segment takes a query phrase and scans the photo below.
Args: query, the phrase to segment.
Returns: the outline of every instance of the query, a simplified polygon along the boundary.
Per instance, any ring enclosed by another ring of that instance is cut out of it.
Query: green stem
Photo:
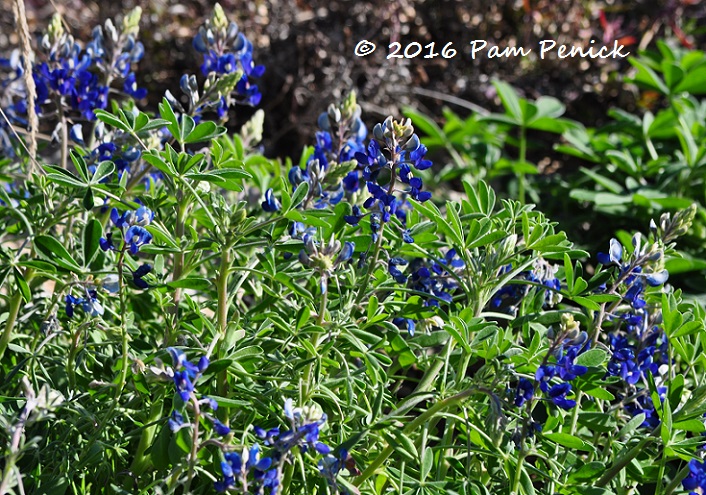
[[[623,453],[594,485],[598,487],[604,487],[626,466],[645,449],[648,445],[654,441],[660,430],[660,427],[656,427],[649,436],[644,437],[641,441],[625,453]]]
[[[180,280],[182,274],[184,262],[184,253],[181,247],[181,241],[184,234],[185,224],[184,220],[187,212],[188,204],[183,198],[183,194],[180,190],[178,193],[179,201],[177,207],[177,214],[175,230],[176,241],[179,246],[179,252],[175,255],[172,281]],[[174,289],[173,300],[173,321],[172,326],[174,331],[170,333],[169,325],[165,325],[165,333],[164,340],[165,346],[171,346],[178,329],[178,325],[179,305],[181,297],[181,288],[178,287]]]
[[[665,495],[671,495],[679,486],[689,473],[690,471],[688,462],[677,474],[674,478],[666,487],[664,491]]]
[[[314,367],[314,363],[316,359],[316,354],[308,356],[311,360],[306,367],[304,374],[304,380],[303,384],[304,388],[303,393],[303,399],[305,403],[310,399],[310,395],[314,389],[313,378],[312,376]],[[316,320],[317,326],[321,327],[323,325],[324,317],[327,305],[328,293],[328,289],[326,286],[326,289],[321,295],[320,299],[319,312]],[[321,335],[317,334],[314,340],[314,349],[317,353],[320,343],[320,339]],[[322,285],[327,285],[327,277],[325,273],[321,275]]]
[[[382,244],[384,228],[385,224],[381,222],[377,241],[374,248],[373,258],[371,262],[368,266],[364,279],[360,286],[357,294],[355,299],[359,304],[364,293],[368,288],[368,284],[377,264],[378,259]]]
[[[479,392],[478,388],[472,387],[438,402],[431,407],[426,411],[418,416],[407,425],[402,431],[403,434],[408,434],[419,428],[431,418],[439,412],[449,407],[453,406],[472,395]],[[364,472],[353,481],[353,485],[359,486],[374,474],[377,470],[393,452],[394,448],[388,444],[369,465]]]
[[[1,360],[12,338],[14,326],[15,326],[23,301],[21,292],[19,290],[11,297],[8,309],[8,315],[2,335],[0,337],[0,358]],[[31,268],[27,268],[24,274],[25,281],[29,284],[34,274],[33,270]]]
[[[520,129],[520,139],[519,160],[522,167],[526,161],[526,130],[524,126]],[[526,197],[525,191],[526,187],[526,178],[524,172],[520,172],[518,176],[518,193],[519,201],[524,205]]]
[[[228,288],[228,281],[231,265],[231,259],[230,246],[225,246],[221,255],[221,259],[219,273],[217,281],[217,328],[220,340],[217,349],[216,354],[219,359],[224,357],[224,343],[226,340],[226,334],[228,322],[228,303],[229,299]],[[218,383],[217,387],[218,393],[221,397],[226,397],[228,393],[228,369],[223,369],[218,376]],[[223,412],[219,411],[219,419],[227,425],[228,423],[227,411],[223,407]]]
[[[663,451],[659,463],[658,471],[657,488],[655,494],[658,495],[662,495],[664,487],[664,475],[666,463],[666,458]]]
[[[511,495],[515,495],[518,494],[522,476],[522,467],[525,459],[527,455],[528,451],[523,449],[519,454],[515,471],[515,475],[513,479],[513,483],[511,493]]]
[[[151,426],[147,426],[143,429],[134,459],[130,469],[137,477],[145,472],[151,465],[151,461],[150,457],[144,454],[152,444],[157,425],[156,422],[162,417],[163,409],[163,400],[158,398],[152,402],[150,410],[149,416],[145,424],[151,424]]]
[[[121,356],[121,367],[119,381],[115,391],[115,399],[114,404],[117,403],[121,395],[127,379],[127,372],[129,357],[129,348],[127,324],[126,318],[127,312],[127,305],[123,275],[123,266],[126,246],[123,246],[117,263],[117,267],[119,288],[120,310],[121,336],[122,355]]]
[[[291,492],[290,487],[293,476],[294,468],[294,463],[288,463],[284,469],[282,487],[282,495],[285,495]]]
[[[81,334],[82,328],[78,328],[75,332],[72,339],[71,347],[69,350],[66,366],[66,370],[69,382],[69,386],[70,390],[74,390],[76,386],[75,369],[74,362],[78,349],[78,341]]]
[[[190,492],[190,486],[194,477],[199,445],[199,438],[200,412],[200,406],[193,392],[191,395],[191,399],[194,409],[194,414],[192,438],[191,452],[189,457],[188,474],[183,493],[188,495]]]
[[[16,322],[19,311],[22,304],[22,296],[19,291],[12,296],[9,305],[9,313],[2,336],[0,338],[0,359],[2,358],[7,347],[12,337],[13,329]]]

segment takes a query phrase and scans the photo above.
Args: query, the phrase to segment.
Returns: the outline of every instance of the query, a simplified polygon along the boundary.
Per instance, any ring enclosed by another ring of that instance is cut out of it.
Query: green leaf
[[[196,125],[194,119],[190,115],[186,114],[181,114],[181,122],[179,126],[179,133],[176,139],[181,143],[186,143],[187,136],[191,134],[194,129]]]
[[[47,173],[47,178],[51,181],[65,186],[82,188],[87,187],[87,183],[82,181],[72,173],[57,166],[51,165],[44,165],[44,168]]]
[[[204,291],[214,286],[213,282],[209,279],[201,277],[189,277],[170,282],[167,285],[172,288],[183,288]]]
[[[166,97],[165,97],[159,105],[160,115],[170,123],[167,126],[167,128],[172,135],[177,139],[180,135],[180,128],[178,120],[176,115],[171,107],[169,102]]]
[[[525,121],[519,98],[516,91],[508,84],[498,80],[494,80],[493,84],[507,113],[514,121],[518,125],[522,125]]]
[[[560,445],[572,449],[591,452],[595,450],[592,445],[576,436],[570,434],[559,432],[551,433],[543,434],[543,437],[555,442]]]
[[[26,280],[18,268],[13,268],[14,272],[15,280],[25,303],[28,303],[31,299],[31,291],[28,284]]]
[[[593,461],[583,465],[577,470],[571,473],[569,476],[569,481],[588,482],[593,481],[603,474],[606,468],[605,464],[597,461]]]
[[[34,241],[35,249],[38,253],[48,261],[52,262],[61,267],[80,274],[81,268],[61,243],[51,236],[45,235],[41,235],[36,237]]]
[[[127,133],[131,133],[131,128],[127,124],[122,121],[116,116],[104,110],[98,109],[94,111],[95,116],[101,121],[115,128],[123,131]]]
[[[211,121],[206,121],[198,124],[186,137],[184,143],[192,143],[208,141],[225,134],[227,128],[217,125]]]
[[[93,175],[90,181],[91,184],[98,184],[104,179],[112,174],[115,170],[115,164],[111,161],[102,161],[97,165],[96,170]]]
[[[602,365],[605,361],[607,357],[607,353],[604,350],[596,348],[587,351],[577,357],[575,361],[577,365],[589,367],[596,367]]]
[[[301,182],[297,187],[292,195],[291,199],[291,203],[289,208],[296,208],[307,196],[309,192],[309,182]]]
[[[85,224],[83,232],[83,253],[84,267],[88,268],[88,267],[95,257],[99,250],[100,246],[100,239],[103,234],[102,224],[97,219],[91,219]]]
[[[150,150],[142,154],[142,158],[161,172],[170,177],[174,177],[178,176],[178,174],[172,163],[170,161],[166,161],[156,150]]]

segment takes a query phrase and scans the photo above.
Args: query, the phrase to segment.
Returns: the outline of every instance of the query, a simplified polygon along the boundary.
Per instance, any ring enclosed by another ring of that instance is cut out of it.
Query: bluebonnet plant
[[[611,353],[606,375],[620,377],[622,381],[621,389],[628,389],[627,395],[635,398],[626,404],[626,409],[633,414],[645,413],[644,427],[654,427],[660,422],[650,398],[647,375],[651,375],[658,382],[664,365],[669,365],[668,341],[660,325],[662,317],[659,308],[648,302],[648,291],[658,291],[668,279],[668,272],[663,267],[665,251],[673,246],[672,241],[686,232],[695,214],[693,207],[674,215],[662,214],[659,224],[652,221],[650,225],[650,236],[646,239],[639,232],[632,237],[633,250],[627,254],[623,245],[616,239],[611,239],[608,252],[597,254],[598,262],[612,272],[613,282],[604,289],[606,293],[621,297],[604,313],[608,322],[613,322],[606,339]],[[596,328],[602,328],[604,321],[598,320]],[[663,394],[665,387],[658,387]]]
[[[424,302],[425,306],[431,306],[438,307],[441,302],[449,304],[453,301],[453,293],[458,287],[457,279],[465,268],[465,264],[454,249],[449,249],[442,258],[429,260],[419,258],[409,261],[400,257],[393,257],[388,260],[388,273],[394,278],[397,283],[405,285],[411,289],[428,295]],[[418,322],[410,318],[395,317],[391,322],[399,328],[405,328],[410,336],[414,336]],[[424,327],[435,326],[433,321],[422,321]],[[407,265],[410,265],[409,274],[405,273]]]
[[[588,371],[587,367],[575,363],[576,358],[588,349],[589,343],[585,332],[580,331],[579,323],[573,319],[573,315],[565,313],[562,314],[558,332],[551,331],[547,334],[552,340],[548,353],[544,361],[538,368],[535,374],[535,380],[539,383],[539,387],[555,405],[563,409],[570,409],[576,406],[576,401],[566,397],[573,390],[570,382],[583,375]],[[561,379],[559,383],[551,383],[556,378]],[[554,363],[548,360],[553,357]]]
[[[54,17],[45,36],[42,40],[42,46],[47,54],[47,61],[38,65],[34,75],[37,86],[38,104],[54,99],[60,105],[67,104],[88,121],[95,119],[94,109],[106,109],[111,81],[117,78],[124,80],[123,88],[127,94],[139,99],[146,95],[146,91],[137,87],[135,75],[130,69],[132,64],[140,61],[144,53],[144,47],[135,38],[139,30],[138,26],[141,13],[139,6],[124,18],[122,29],[118,30],[110,19],[105,22],[105,31],[98,25],[93,31],[92,39],[83,50],[73,38],[64,31],[59,15]]]

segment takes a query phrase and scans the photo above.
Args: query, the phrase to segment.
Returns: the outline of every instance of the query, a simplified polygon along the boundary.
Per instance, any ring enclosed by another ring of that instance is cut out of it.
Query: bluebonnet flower
[[[349,491],[340,485],[337,480],[338,474],[345,468],[353,475],[361,474],[355,466],[355,461],[346,449],[340,449],[337,455],[334,453],[326,454],[318,463],[318,468],[321,476],[325,478],[327,482],[334,492],[343,495],[348,495]]]
[[[247,493],[262,494],[264,488],[271,488],[270,494],[276,494],[279,483],[277,469],[271,469],[273,462],[270,457],[260,458],[260,448],[257,444],[249,449],[244,450],[242,456],[235,452],[227,452],[223,454],[224,459],[221,463],[221,471],[224,478],[215,482],[214,487],[219,492],[224,492],[231,488],[235,488],[238,481],[242,488]],[[252,476],[252,482],[248,482],[248,476]]]
[[[281,205],[278,199],[274,196],[273,189],[269,188],[265,193],[265,198],[261,205],[264,211],[269,212],[275,212],[281,210]]]
[[[567,399],[566,395],[572,391],[571,383],[563,382],[554,385],[549,389],[547,393],[552,402],[559,407],[566,410],[571,409],[576,406],[576,401],[571,399]]]
[[[391,322],[399,328],[403,328],[403,327],[407,330],[410,337],[413,337],[415,333],[416,323],[413,319],[409,318],[395,317]]]
[[[689,461],[689,475],[681,482],[685,490],[690,490],[689,495],[700,495],[706,492],[706,465],[703,460],[693,459]]]
[[[419,141],[409,120],[400,124],[390,117],[382,123],[375,126],[373,130],[373,137],[365,150],[356,152],[355,157],[358,162],[360,177],[346,176],[346,183],[359,187],[360,180],[365,182],[369,196],[364,202],[363,207],[376,217],[376,223],[387,224],[395,215],[403,225],[403,241],[408,242],[415,242],[406,228],[406,214],[405,210],[408,206],[407,197],[423,202],[429,200],[432,195],[427,191],[423,191],[423,181],[413,175],[412,169],[423,170],[431,167],[431,162],[424,159],[427,150]],[[345,217],[346,222],[356,226],[364,215],[358,208],[353,214]],[[371,219],[371,226],[374,242],[378,239]]]
[[[168,350],[172,357],[174,365],[173,380],[177,390],[183,402],[189,402],[191,395],[194,391],[194,383],[198,378],[207,368],[209,364],[208,357],[202,356],[197,364],[190,363],[183,352],[170,346]]]
[[[147,94],[147,90],[143,88],[138,88],[138,87],[135,75],[132,71],[124,81],[123,89],[125,92],[127,94],[138,100],[145,98]]]
[[[550,353],[545,360],[537,369],[535,373],[535,379],[539,384],[540,390],[556,405],[564,409],[570,409],[576,405],[575,401],[567,399],[567,395],[572,389],[570,382],[587,373],[588,367],[575,363],[576,358],[590,348],[586,332],[581,332],[579,322],[575,321],[572,314],[562,314],[558,331],[550,328],[547,335],[552,341],[549,351]],[[563,381],[552,384],[552,380],[557,377]],[[553,363],[548,361],[552,357],[557,361]]]
[[[133,282],[137,287],[141,289],[145,289],[149,288],[149,284],[143,278],[152,271],[152,265],[145,263],[138,267],[132,274],[133,278]]]
[[[283,463],[291,461],[293,448],[297,448],[303,453],[311,451],[328,456],[332,451],[330,447],[319,440],[320,429],[326,420],[326,415],[315,408],[294,408],[292,400],[287,398],[284,405],[284,414],[289,422],[290,430],[282,431],[278,428],[265,429],[258,427],[254,428],[255,435],[269,448],[268,456],[262,456],[258,443],[249,449],[244,449],[241,454],[234,452],[227,452],[223,454],[224,459],[221,464],[222,478],[215,483],[216,491],[223,492],[237,487],[245,493],[266,494],[273,495],[278,494]]]
[[[347,241],[342,244],[332,236],[327,243],[319,243],[314,236],[307,233],[302,236],[304,247],[300,252],[298,258],[303,265],[313,268],[320,274],[320,284],[321,292],[325,293],[327,290],[328,279],[332,276],[336,269],[342,266],[352,258],[355,250],[355,243]]]
[[[141,43],[135,41],[141,11],[138,7],[127,15],[120,30],[116,29],[111,20],[106,21],[105,29],[108,33],[109,43],[104,43],[103,29],[99,26],[94,29],[92,39],[83,51],[71,36],[64,32],[60,18],[56,15],[41,43],[47,54],[47,61],[38,64],[34,75],[38,91],[38,104],[50,99],[52,93],[78,112],[87,120],[95,120],[95,109],[105,109],[108,103],[109,81],[116,78],[125,80],[124,87],[127,93],[139,98],[145,97],[146,91],[137,88],[134,73],[128,71],[131,64],[139,61],[144,53],[144,49]],[[104,83],[97,73],[103,73],[108,84]]]
[[[552,265],[540,257],[535,263],[531,270],[521,272],[513,279],[513,283],[508,283],[496,292],[491,299],[490,304],[492,308],[500,308],[506,306],[512,312],[516,311],[517,306],[523,298],[527,296],[533,288],[532,285],[516,283],[522,281],[526,281],[545,286],[544,293],[544,307],[552,307],[561,302],[562,296],[560,292],[561,288],[561,284],[559,280],[556,276],[557,267]],[[503,275],[512,271],[512,265],[508,264],[500,268],[498,272],[498,278]]]
[[[359,188],[358,173],[356,169],[355,153],[364,150],[364,140],[367,135],[367,130],[360,117],[361,110],[355,99],[355,93],[351,93],[339,106],[330,105],[328,111],[321,114],[318,120],[321,131],[317,132],[314,150],[306,160],[306,167],[293,166],[288,173],[289,180],[294,188],[304,182],[308,183],[309,191],[301,206],[306,210],[312,201],[315,208],[321,208],[338,204],[345,195],[351,196]]]
[[[168,425],[171,431],[175,432],[184,427],[188,426],[183,416],[179,411],[173,410],[171,415],[168,421]]]
[[[559,376],[562,380],[568,381],[572,381],[578,376],[584,375],[589,370],[584,366],[574,364],[574,361],[578,354],[584,350],[584,347],[573,346],[568,349],[565,354],[560,357],[556,365],[556,369]]]
[[[388,262],[388,273],[400,284],[406,284],[409,288],[429,295],[424,302],[425,306],[439,306],[439,301],[450,304],[453,300],[452,294],[458,287],[454,275],[458,276],[457,272],[464,269],[465,264],[457,255],[455,250],[449,249],[442,259],[434,259],[430,260],[416,259],[410,262],[403,258],[395,257],[390,258]],[[399,328],[406,328],[410,336],[414,335],[418,322],[408,318],[395,317],[392,322]],[[405,267],[410,264],[409,276],[399,267]]]
[[[95,317],[104,315],[104,309],[98,299],[96,289],[85,289],[85,297],[77,297],[71,294],[67,294],[65,297],[65,309],[68,317],[72,318],[74,314],[74,308],[80,306],[86,314]]]
[[[129,249],[130,253],[134,255],[138,253],[140,247],[151,242],[152,238],[152,234],[143,227],[150,224],[154,217],[154,213],[148,208],[144,206],[140,206],[136,211],[128,210],[120,214],[117,208],[112,208],[110,216],[112,223],[123,232],[123,242],[120,247],[116,247],[113,243],[112,233],[108,231],[105,238],[100,238],[100,246],[104,251],[113,250],[124,250]],[[145,283],[140,279],[147,273],[143,273],[136,281],[136,285],[145,288],[140,285]],[[143,271],[148,269],[142,268]]]
[[[223,94],[215,94],[213,98],[203,102],[198,101],[197,89],[194,84],[187,88],[185,92],[196,106],[191,113],[198,114],[209,108],[216,108],[219,117],[224,117],[232,99],[231,94],[234,89],[235,102],[256,107],[260,103],[262,96],[257,85],[251,81],[264,75],[265,67],[254,63],[253,58],[253,45],[238,28],[236,22],[229,22],[220,4],[215,4],[212,17],[205,22],[193,40],[193,48],[204,57],[200,72],[207,78],[203,93],[213,93],[207,89],[223,80]],[[243,73],[236,83],[228,82],[227,77],[239,70]],[[186,88],[182,84],[182,92]]]
[[[639,426],[651,429],[656,428],[660,423],[659,415],[655,409],[654,404],[650,395],[646,389],[642,389],[634,400],[625,404],[625,411],[633,416],[637,416],[639,414],[645,414],[644,422]],[[657,389],[658,395],[662,403],[666,398],[666,387],[658,386]]]
[[[515,406],[521,407],[526,401],[530,401],[534,395],[534,384],[529,380],[523,377],[522,376],[519,380],[516,390],[514,402]]]

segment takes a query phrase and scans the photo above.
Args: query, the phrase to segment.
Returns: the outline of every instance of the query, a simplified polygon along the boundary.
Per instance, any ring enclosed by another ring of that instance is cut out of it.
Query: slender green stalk
[[[114,404],[117,403],[121,395],[127,379],[127,373],[129,357],[129,338],[126,319],[127,313],[127,305],[124,281],[123,278],[125,250],[126,246],[124,246],[120,253],[117,266],[119,289],[121,333],[121,345],[122,349],[121,362],[121,369],[118,384],[115,390],[115,399]]]
[[[149,415],[145,423],[149,425],[144,427],[139,442],[131,468],[131,471],[138,476],[147,470],[151,465],[150,457],[145,454],[147,450],[152,444],[157,426],[156,422],[162,417],[163,411],[163,400],[159,397],[152,402]]]
[[[217,327],[219,343],[218,342],[216,354],[219,359],[224,357],[224,343],[226,340],[226,334],[228,322],[228,304],[229,300],[228,287],[228,282],[231,266],[231,259],[230,246],[225,246],[221,255],[221,259],[219,273],[217,280]],[[217,386],[218,394],[222,397],[226,397],[228,393],[228,370],[225,369],[218,373],[218,382]],[[227,425],[228,421],[227,411],[224,408],[219,414],[219,419]]]
[[[455,405],[472,395],[479,392],[479,389],[472,387],[438,402],[431,407],[426,411],[418,416],[407,425],[402,431],[403,434],[408,434],[419,428],[431,418],[435,416],[438,412]],[[353,482],[354,486],[359,486],[374,474],[377,470],[393,452],[394,448],[388,444],[361,474]]]
[[[515,471],[515,475],[513,479],[513,483],[512,488],[510,494],[514,495],[518,494],[521,481],[522,477],[522,467],[525,459],[529,451],[522,449],[519,454]]]
[[[311,362],[309,362],[304,372],[303,393],[303,401],[308,401],[314,388],[313,377],[312,377],[316,355],[310,355]],[[319,312],[316,320],[317,326],[322,327],[328,299],[328,288],[321,294],[319,308]],[[319,348],[321,335],[317,334],[314,340],[314,347],[316,353]],[[322,282],[322,285],[327,285],[327,277],[324,273],[321,278]]]
[[[199,436],[200,416],[201,416],[199,403],[194,394],[192,392],[191,397],[191,401],[194,408],[194,417],[193,422],[191,451],[189,457],[187,480],[185,484],[183,494],[190,494],[190,488],[195,472],[195,468],[198,454],[199,444]]]
[[[675,475],[673,480],[667,485],[664,491],[665,495],[671,495],[679,486],[689,473],[690,471],[688,463]]]
[[[613,464],[595,484],[596,487],[604,487],[624,468],[636,457],[651,443],[653,442],[659,433],[660,427],[656,427],[649,436],[644,437],[640,442],[619,457]]]
[[[183,197],[183,193],[179,190],[178,195],[179,199],[177,207],[177,213],[175,233],[176,241],[179,245],[179,251],[175,255],[172,280],[175,281],[181,278],[184,264],[184,253],[181,247],[181,240],[184,234],[186,213],[187,213],[188,204]],[[169,325],[165,325],[164,346],[171,346],[178,329],[179,306],[181,298],[181,288],[178,287],[174,289],[173,300],[173,332],[170,332]]]
[[[355,300],[360,303],[363,295],[368,288],[368,285],[371,277],[376,267],[383,240],[384,223],[381,223],[377,241],[374,246],[373,259],[369,264],[366,273],[357,293]]]
[[[2,335],[0,337],[0,358],[1,360],[12,338],[14,326],[15,326],[23,301],[21,292],[19,290],[11,297],[8,309],[8,315]],[[33,270],[31,268],[27,268],[24,274],[25,281],[29,284],[34,274]]]
[[[522,167],[526,161],[526,130],[523,125],[520,129],[520,139],[519,160]],[[524,172],[520,171],[518,175],[518,198],[521,203],[525,204],[526,195],[525,191],[526,187],[526,177]]]
[[[22,294],[18,291],[10,298],[9,309],[8,307],[9,313],[8,318],[5,323],[5,327],[1,337],[0,338],[0,359],[2,358],[7,347],[12,337],[13,330],[22,302]]]

